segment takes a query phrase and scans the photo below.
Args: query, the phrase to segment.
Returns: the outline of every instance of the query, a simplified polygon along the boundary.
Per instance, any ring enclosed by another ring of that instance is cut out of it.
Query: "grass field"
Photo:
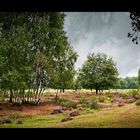
[[[46,98],[47,100],[43,105],[37,106],[28,106],[18,107],[18,111],[16,107],[9,108],[3,107],[0,111],[0,118],[1,120],[3,116],[9,116],[12,121],[12,124],[0,124],[0,128],[140,128],[140,106],[136,106],[136,102],[127,104],[121,107],[115,106],[116,107],[103,108],[98,110],[89,108],[83,108],[85,109],[80,111],[80,115],[72,117],[74,119],[66,122],[61,122],[62,119],[69,117],[69,112],[72,110],[67,110],[62,113],[58,114],[50,114],[51,109],[56,106],[56,104],[50,103],[49,98],[54,98],[55,94],[50,93],[52,94],[48,94]],[[94,96],[87,92],[89,94],[85,94],[85,90],[83,93],[75,93],[73,94],[69,93],[65,94],[65,93],[61,95],[61,98],[75,99],[77,97],[85,96],[92,98],[90,97]],[[22,119],[23,123],[24,124],[16,124],[17,119]],[[126,92],[128,91],[123,91],[119,90],[119,92]]]
[[[90,128],[88,127],[95,128],[140,128],[140,107],[135,105],[134,103],[133,103],[120,108],[119,107],[114,109],[105,109],[101,111],[92,111],[94,112],[88,111],[81,112],[81,115],[73,117],[74,119],[68,122],[61,122],[61,119],[65,118],[67,115],[66,113],[57,115],[38,116],[30,117],[26,116],[22,117],[19,118],[22,118],[24,122],[23,124],[14,124],[16,123],[10,124],[1,124],[0,127],[5,128],[47,128],[47,127],[52,128]],[[13,122],[16,118],[17,117],[12,117]]]

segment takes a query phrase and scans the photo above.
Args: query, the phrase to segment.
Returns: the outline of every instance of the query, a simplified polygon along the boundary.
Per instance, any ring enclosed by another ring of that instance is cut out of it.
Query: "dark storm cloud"
[[[81,13],[83,12],[79,13],[74,12],[72,13],[67,13],[66,12],[67,16],[65,24],[65,27],[68,32],[67,32],[70,39],[70,41],[74,42],[78,42],[81,38],[86,38],[89,33],[93,32],[97,32],[105,28],[108,29],[109,29],[113,22],[115,22],[115,19],[113,19],[113,14],[115,13],[102,13],[96,12],[98,13],[93,12],[92,14],[91,12]]]
[[[78,53],[80,55],[76,64],[76,68],[79,68],[86,59],[87,55],[92,52],[96,53],[98,52],[102,52],[108,54],[106,55],[110,55],[117,64],[117,66],[120,76],[130,76],[137,75],[138,68],[140,67],[140,47],[136,46],[132,44],[131,40],[127,38],[127,34],[130,30],[130,24],[129,13],[115,12],[88,12],[82,13],[84,12],[78,13],[72,12],[70,13],[66,13],[67,16],[65,22],[65,29],[69,38],[71,44]]]

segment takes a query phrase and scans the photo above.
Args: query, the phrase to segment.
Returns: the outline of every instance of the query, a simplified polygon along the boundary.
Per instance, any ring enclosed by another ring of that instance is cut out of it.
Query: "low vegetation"
[[[133,96],[130,96],[133,91],[125,91],[125,93],[121,92],[116,93],[116,90],[105,91],[104,94],[98,95],[93,91],[88,91],[84,92],[84,90],[81,92],[68,92],[60,95],[59,99],[56,102],[55,97],[55,93],[47,93],[47,97],[43,97],[44,101],[40,105],[36,106],[30,105],[26,105],[18,106],[13,104],[1,102],[0,107],[0,127],[16,128],[21,127],[48,127],[96,127],[140,127],[140,123],[139,119],[140,115],[139,107],[140,103],[140,99],[133,100]],[[129,95],[129,98],[123,98],[123,94]],[[108,97],[108,93],[112,94],[112,98]],[[140,94],[138,91],[137,95]]]

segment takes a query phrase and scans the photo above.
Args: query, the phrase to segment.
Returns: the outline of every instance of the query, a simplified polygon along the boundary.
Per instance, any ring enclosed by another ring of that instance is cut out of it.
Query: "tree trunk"
[[[91,90],[92,92],[92,89]]]
[[[65,89],[62,89],[63,91],[64,94]]]
[[[23,88],[22,92],[23,96],[23,103],[27,102],[25,100],[26,97],[25,94],[25,90]]]
[[[13,92],[11,88],[10,91],[10,97],[9,102],[12,102],[13,94]]]
[[[98,95],[98,89],[96,89],[96,95]]]
[[[55,101],[59,100],[58,99],[58,92],[56,92]]]
[[[29,89],[27,97],[27,103],[29,103],[29,101],[30,89]]]
[[[35,97],[34,102],[36,102],[38,94],[39,89],[39,85],[38,84],[37,89],[35,95]]]
[[[41,96],[41,92],[43,91],[43,87],[41,85],[40,90],[38,94],[38,100],[40,100]]]
[[[5,103],[6,95],[6,91],[4,91],[4,101]]]

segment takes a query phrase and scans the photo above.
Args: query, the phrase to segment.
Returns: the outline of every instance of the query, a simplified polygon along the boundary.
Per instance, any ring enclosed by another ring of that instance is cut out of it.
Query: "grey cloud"
[[[87,55],[91,52],[103,52],[113,57],[114,60],[117,64],[117,66],[120,76],[129,76],[136,75],[138,69],[140,65],[140,47],[136,46],[132,44],[131,40],[127,38],[127,34],[130,30],[131,25],[130,24],[129,13],[115,12],[84,12],[78,13],[72,12],[74,13],[66,13],[67,15],[65,22],[65,29],[69,38],[71,44],[78,53],[80,55],[76,64],[76,68],[81,67],[82,63],[86,60]]]
[[[95,32],[104,28],[105,28],[109,29],[111,26],[115,21],[113,14],[115,13],[110,13],[94,12],[82,12],[80,13],[74,12],[72,13],[65,13],[67,14],[67,18],[65,24],[65,28],[67,32],[68,30],[67,34],[69,37],[71,42],[77,42],[82,38],[86,38],[88,33],[93,32]],[[70,33],[69,31],[70,29]]]

